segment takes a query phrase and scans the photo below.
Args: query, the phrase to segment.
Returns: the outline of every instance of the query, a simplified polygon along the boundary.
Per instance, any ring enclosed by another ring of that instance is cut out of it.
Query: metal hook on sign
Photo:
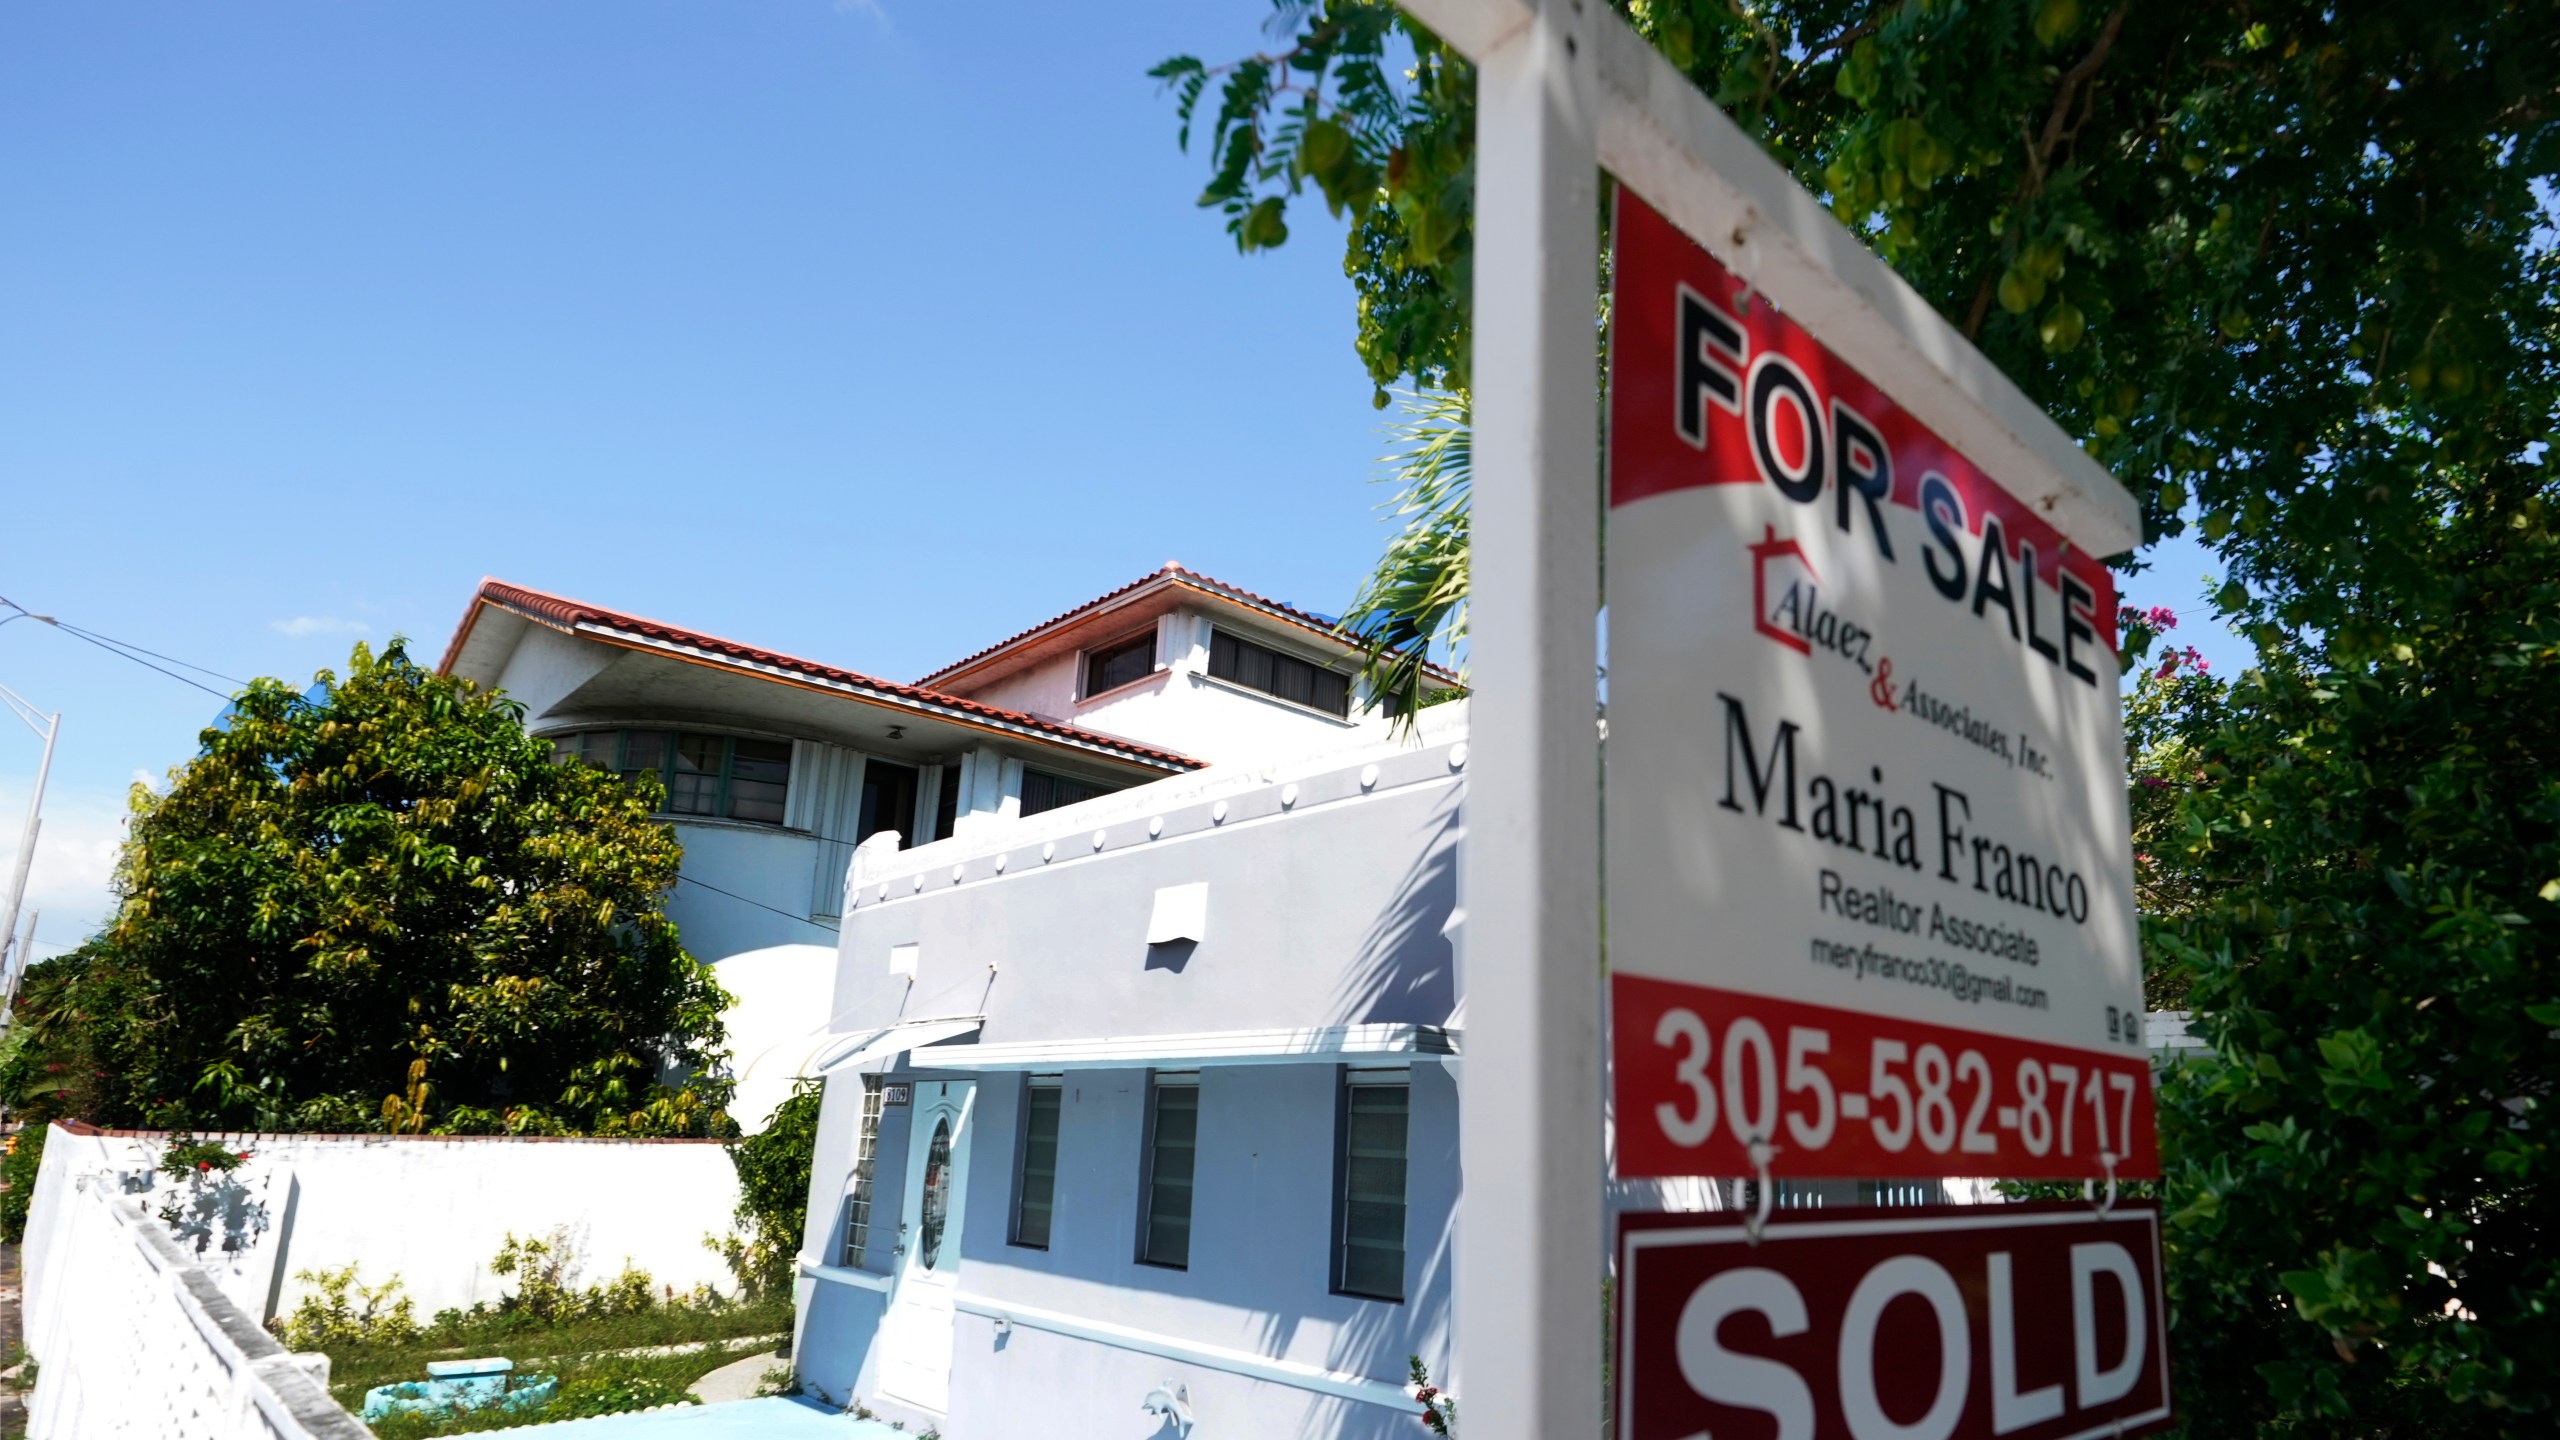
[[[1766,1141],[1756,1138],[1746,1138],[1748,1154],[1755,1168],[1756,1204],[1754,1214],[1745,1221],[1746,1238],[1749,1245],[1757,1246],[1774,1207],[1774,1188],[1769,1166],[1776,1152],[1775,1147]]]
[[[1756,274],[1761,254],[1752,233],[1759,216],[1756,207],[1747,207],[1731,233],[1736,272],[1740,285],[1733,298],[1734,309],[1745,318],[1749,315],[1752,297],[1756,290]]]
[[[2099,1157],[2104,1170],[2105,1188],[2103,1200],[2098,1201],[2095,1207],[2098,1214],[2103,1217],[2111,1213],[2118,1200],[2118,1181],[2116,1171],[2118,1157],[2111,1151],[2101,1151]],[[2084,1182],[2084,1193],[2094,1193],[2095,1181]]]

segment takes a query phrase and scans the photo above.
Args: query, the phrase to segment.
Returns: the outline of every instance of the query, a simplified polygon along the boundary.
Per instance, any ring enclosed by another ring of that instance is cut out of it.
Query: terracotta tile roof
[[[1208,762],[1087,729],[913,685],[884,680],[488,578],[482,582],[437,667],[446,674],[456,662],[483,606],[495,606],[566,632],[589,626],[680,646],[750,666],[785,672],[877,694],[880,698],[1044,736],[1170,770],[1199,769]]]
[[[918,684],[930,685],[972,668],[1023,643],[1149,587],[1179,586],[1210,595],[1306,630],[1338,646],[1356,648],[1337,628],[1333,619],[1258,594],[1168,561],[1165,566],[965,657],[922,678]],[[1457,674],[1432,664],[1429,671],[1448,684],[1458,683]]]

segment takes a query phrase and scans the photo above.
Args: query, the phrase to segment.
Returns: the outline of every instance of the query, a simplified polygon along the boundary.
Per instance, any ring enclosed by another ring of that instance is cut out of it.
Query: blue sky
[[[1370,478],[1383,440],[1356,360],[1338,236],[1304,205],[1283,251],[1244,259],[1195,199],[1206,166],[1175,149],[1171,109],[1142,72],[1177,50],[1222,58],[1258,47],[1265,0],[949,6],[906,0],[342,0],[224,5],[122,1],[0,9],[0,588],[24,606],[232,675],[307,676],[395,633],[432,659],[484,573],[904,680],[1171,559],[1318,610],[1338,610],[1382,538]],[[46,910],[39,955],[72,944],[101,917],[125,788],[185,760],[219,701],[39,626],[0,626],[0,682],[65,717],[31,901]],[[0,726],[0,853],[15,844],[37,746]],[[2162,565],[2135,598],[2193,609],[2199,550]]]

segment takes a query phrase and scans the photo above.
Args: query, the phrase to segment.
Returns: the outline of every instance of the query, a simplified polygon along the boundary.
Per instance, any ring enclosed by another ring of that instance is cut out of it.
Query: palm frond
[[[1427,662],[1436,646],[1444,652],[1463,678],[1469,566],[1468,522],[1472,471],[1470,408],[1466,392],[1405,393],[1400,417],[1390,428],[1395,448],[1379,462],[1386,468],[1379,481],[1396,487],[1393,497],[1380,507],[1398,528],[1339,623],[1340,631],[1364,650],[1362,677],[1369,690],[1408,729],[1420,708],[1460,692],[1437,684]]]

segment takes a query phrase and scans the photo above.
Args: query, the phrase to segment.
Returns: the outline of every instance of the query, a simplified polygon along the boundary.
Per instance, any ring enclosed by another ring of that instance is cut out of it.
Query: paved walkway
[[[690,1394],[707,1404],[733,1403],[754,1398],[766,1372],[789,1368],[789,1361],[768,1351],[762,1351],[711,1371],[699,1378],[691,1387]]]
[[[509,1429],[509,1436],[542,1436],[544,1440],[916,1440],[915,1434],[876,1420],[850,1420],[841,1412],[807,1399],[766,1397],[722,1404],[686,1406]]]

